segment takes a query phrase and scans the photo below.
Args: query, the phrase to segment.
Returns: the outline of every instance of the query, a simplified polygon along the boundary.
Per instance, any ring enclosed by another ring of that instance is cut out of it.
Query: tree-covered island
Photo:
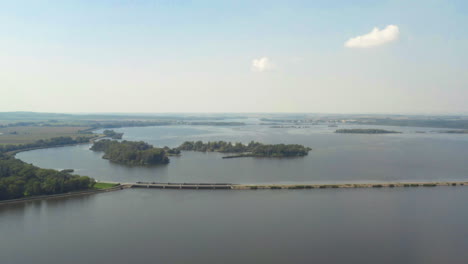
[[[103,131],[103,134],[107,137],[109,137],[113,139],[122,139],[124,133],[120,133],[116,132],[113,130],[107,130],[107,129]]]
[[[247,157],[295,157],[306,156],[311,149],[311,148],[296,144],[264,144],[253,141],[246,145],[241,143],[234,143],[222,141],[209,142],[205,143],[201,141],[192,142],[188,141],[178,147],[179,150],[206,152],[235,153],[237,155],[222,157],[224,158]]]
[[[135,166],[136,165],[147,165],[166,164],[170,162],[168,156],[173,155],[177,155],[181,152],[176,149],[171,149],[167,147],[163,148],[156,148],[151,145],[141,141],[140,142],[124,141],[121,142],[114,140],[103,139],[105,140],[96,141],[91,148],[91,150],[104,152],[103,158],[116,163]]]
[[[386,130],[382,129],[338,129],[334,132],[337,133],[356,134],[385,134],[400,133],[402,132]]]

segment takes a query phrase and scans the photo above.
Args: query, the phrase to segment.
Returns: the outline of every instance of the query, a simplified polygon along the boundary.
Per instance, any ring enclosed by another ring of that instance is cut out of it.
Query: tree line
[[[115,130],[109,130],[107,129],[103,131],[103,134],[107,137],[109,137],[113,139],[122,139],[124,133],[120,133],[113,131]]]
[[[91,148],[91,150],[104,152],[103,158],[113,162],[128,165],[147,165],[166,164],[170,162],[168,156],[172,155],[176,155],[180,153],[180,150],[175,149],[171,149],[167,147],[163,148],[156,148],[151,145],[141,141],[137,142],[127,141],[125,140],[120,142],[118,141],[105,139],[95,142]]]
[[[18,144],[0,145],[0,152],[7,152],[21,150],[26,149],[37,148],[50,147],[75,144],[90,142],[88,141],[93,137],[87,136],[82,136],[74,138],[70,137],[66,137],[62,136],[63,137],[56,137],[48,139],[44,139],[38,140],[32,143]]]
[[[311,149],[302,145],[296,144],[264,144],[252,141],[248,144],[219,141],[209,142],[205,143],[201,141],[186,141],[177,148],[181,150],[207,152],[236,153],[242,153],[247,154],[242,156],[271,157],[287,157],[306,156]]]
[[[73,170],[66,170],[60,171],[49,169],[42,169],[26,163],[10,155],[4,154],[7,152],[34,148],[51,147],[89,142],[90,137],[79,137],[75,138],[69,137],[57,137],[49,139],[39,140],[33,143],[14,145],[8,145],[0,146],[0,200],[22,198],[37,195],[43,195],[56,194],[92,188],[95,184],[95,180],[86,176],[72,175]]]
[[[0,200],[22,198],[37,195],[45,195],[56,194],[88,189],[93,187],[95,183],[94,179],[84,176],[75,175],[71,174],[71,170],[66,170],[60,171],[49,169],[42,169],[0,152]]]

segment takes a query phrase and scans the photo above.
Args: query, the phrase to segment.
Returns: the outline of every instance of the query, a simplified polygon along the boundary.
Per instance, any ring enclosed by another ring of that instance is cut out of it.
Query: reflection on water
[[[468,231],[465,227],[468,220],[468,211],[464,210],[468,194],[468,190],[463,187],[436,187],[438,188],[350,189],[302,190],[212,191],[137,189],[57,200],[50,200],[12,206],[0,207],[0,253],[3,263],[151,263],[384,263],[464,263],[467,257]]]
[[[1,263],[81,263],[304,263],[466,263],[468,239],[466,202],[468,198],[468,187],[438,187],[434,188],[412,188],[297,190],[213,191],[138,189],[53,200],[27,202],[23,204],[0,206],[0,249]],[[416,134],[413,128],[401,128],[406,134],[384,135],[337,135],[328,127],[315,126],[308,129],[271,129],[264,126],[252,125],[238,128],[207,127],[155,127],[119,129],[127,140],[143,140],[158,146],[176,146],[186,140],[222,140],[247,142],[253,140],[268,143],[299,143],[313,148],[308,157],[293,159],[249,158],[222,160],[222,154],[185,152],[181,157],[171,157],[170,165],[147,168],[116,165],[101,159],[102,153],[89,152],[89,145],[37,150],[17,154],[23,160],[47,168],[73,168],[77,173],[103,180],[126,182],[147,181],[176,182],[230,182],[234,183],[275,182],[403,181],[408,180],[467,180],[468,137],[459,135],[427,134]]]

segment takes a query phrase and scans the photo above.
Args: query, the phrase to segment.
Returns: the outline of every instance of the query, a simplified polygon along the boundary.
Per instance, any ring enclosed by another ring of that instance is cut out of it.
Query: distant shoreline
[[[354,129],[338,129],[334,132],[336,133],[351,134],[398,134],[403,132],[380,129],[366,129],[356,128]]]

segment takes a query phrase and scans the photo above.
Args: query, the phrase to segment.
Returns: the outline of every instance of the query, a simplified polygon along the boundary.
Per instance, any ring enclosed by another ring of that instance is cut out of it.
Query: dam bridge
[[[127,187],[132,188],[148,188],[169,189],[233,189],[233,186],[238,184],[226,183],[169,183],[147,182],[137,182],[135,183],[131,183],[125,184]]]
[[[126,183],[110,182],[119,185],[120,189],[129,188],[143,188],[166,189],[185,189],[208,190],[242,190],[249,189],[253,190],[262,189],[317,189],[340,188],[376,188],[387,187],[391,188],[396,187],[425,187],[448,186],[468,186],[468,181],[447,181],[445,182],[394,182],[356,183],[332,183],[316,184],[312,183],[296,184],[244,184],[222,183],[176,183],[146,182]]]

